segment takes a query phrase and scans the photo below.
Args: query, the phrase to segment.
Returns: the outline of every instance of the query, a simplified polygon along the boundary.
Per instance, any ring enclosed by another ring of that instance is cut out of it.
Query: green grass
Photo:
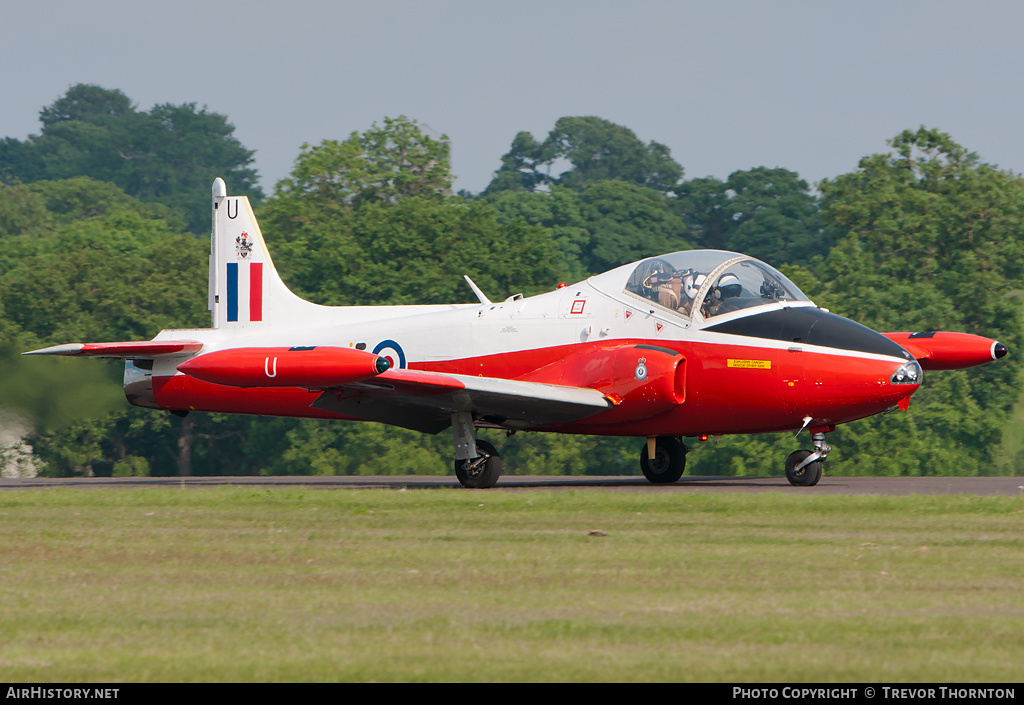
[[[918,496],[913,497],[672,494],[578,491],[155,489],[59,490],[0,492],[0,681],[722,681],[1017,681],[1024,651],[1024,497]]]

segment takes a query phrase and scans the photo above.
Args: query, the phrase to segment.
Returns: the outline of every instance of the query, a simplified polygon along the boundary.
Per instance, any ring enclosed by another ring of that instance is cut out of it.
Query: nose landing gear
[[[815,486],[821,478],[823,467],[823,462],[832,448],[824,440],[824,433],[812,433],[815,451],[799,450],[789,455],[786,461],[785,475],[792,486]]]
[[[650,437],[642,449],[640,457],[640,467],[647,480],[655,484],[665,484],[677,482],[684,473],[687,449],[680,439],[673,437]]]

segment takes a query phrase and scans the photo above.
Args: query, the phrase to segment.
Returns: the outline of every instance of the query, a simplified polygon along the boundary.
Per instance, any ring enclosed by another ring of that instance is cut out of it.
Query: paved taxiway
[[[680,493],[704,492],[745,493],[777,492],[810,494],[883,495],[938,494],[998,495],[1024,495],[1024,477],[825,477],[813,488],[793,487],[782,477],[683,477],[679,482],[669,485],[652,485],[640,476],[527,476],[507,475],[500,478],[495,488],[480,492],[544,490],[586,490]],[[330,489],[381,488],[433,489],[459,487],[455,476],[312,476],[256,477],[223,476],[219,477],[46,478],[0,478],[0,490],[35,489],[58,487],[89,488],[134,488],[152,486],[193,488],[225,485]]]

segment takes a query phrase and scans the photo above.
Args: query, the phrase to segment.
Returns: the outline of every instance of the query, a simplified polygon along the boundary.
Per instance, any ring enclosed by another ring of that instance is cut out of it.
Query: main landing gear
[[[824,433],[812,433],[815,451],[799,450],[789,455],[786,461],[785,475],[792,486],[815,486],[821,478],[823,469],[823,462],[832,448],[824,440]]]
[[[501,474],[501,460],[499,454],[492,444],[482,440],[476,440],[477,454],[474,458],[454,460],[456,476],[464,487],[483,489],[493,487]]]
[[[454,462],[456,476],[464,487],[484,489],[494,486],[501,474],[501,459],[493,445],[485,441],[475,439],[475,429],[472,416],[469,412],[457,412],[452,415],[452,424],[456,448],[456,458]]]
[[[679,438],[665,436],[655,438],[650,436],[640,455],[640,466],[644,475],[652,484],[665,484],[677,482],[684,473],[687,448]]]

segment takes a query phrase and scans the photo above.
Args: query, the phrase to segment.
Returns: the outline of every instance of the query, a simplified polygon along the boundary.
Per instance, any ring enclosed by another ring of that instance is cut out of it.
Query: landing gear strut
[[[452,414],[452,424],[456,448],[456,458],[454,462],[456,476],[464,487],[481,489],[493,487],[501,474],[501,462],[499,454],[492,444],[485,441],[475,439],[475,429],[472,416],[469,412],[457,412]]]
[[[687,448],[678,438],[667,437],[647,438],[647,444],[643,447],[640,457],[640,466],[644,476],[653,484],[665,484],[677,482],[684,473]]]
[[[796,451],[787,458],[785,474],[791,485],[798,486],[815,486],[821,478],[823,467],[823,462],[832,448],[824,440],[824,433],[812,433],[815,451],[801,450]]]

